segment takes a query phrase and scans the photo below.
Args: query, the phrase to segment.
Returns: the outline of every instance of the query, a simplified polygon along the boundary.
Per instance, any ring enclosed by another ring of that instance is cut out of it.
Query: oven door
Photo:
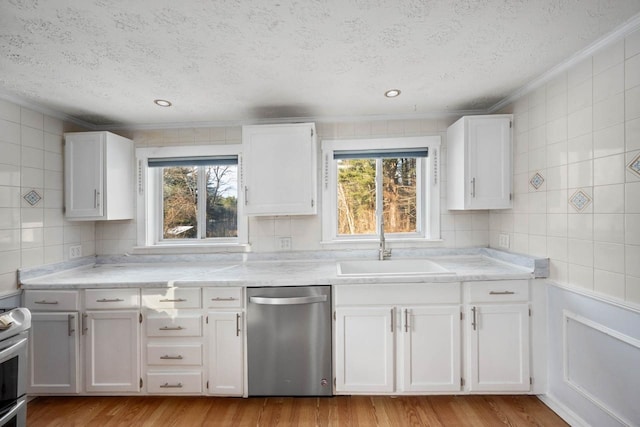
[[[17,402],[20,397],[26,394],[28,331],[22,333],[0,342],[0,417],[2,417],[6,411],[10,410]]]
[[[26,427],[26,417],[27,403],[26,401],[27,397],[23,396],[15,402],[15,404],[0,415],[0,426],[5,427]]]

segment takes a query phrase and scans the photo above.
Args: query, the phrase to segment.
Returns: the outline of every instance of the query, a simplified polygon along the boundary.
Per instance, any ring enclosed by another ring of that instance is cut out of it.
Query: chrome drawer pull
[[[180,355],[174,356],[165,355],[160,357],[161,360],[182,360],[183,358],[184,357]]]
[[[218,297],[217,297],[210,299],[213,301],[234,301],[238,299],[239,298],[232,297],[224,298]]]
[[[160,385],[160,388],[181,388],[183,387],[182,383],[174,384],[164,383],[166,384]]]
[[[42,300],[40,301],[34,301],[35,304],[45,304],[56,305],[60,303],[57,301],[52,301]]]
[[[180,326],[174,327],[163,326],[158,329],[163,331],[176,330],[181,330],[186,329]]]
[[[104,298],[100,299],[95,301],[98,302],[104,303],[109,302],[123,302],[124,300],[125,299],[117,298],[110,299]]]
[[[75,316],[71,314],[69,314],[68,317],[68,336],[70,336],[71,337],[75,331],[74,327],[73,329]]]
[[[177,298],[179,299],[162,299],[158,301],[160,302],[184,302],[188,300],[181,298]]]
[[[516,293],[512,291],[511,291],[490,291],[489,294],[492,295],[512,295]]]
[[[473,307],[472,308],[472,312],[473,316],[472,325],[474,332],[477,328],[477,320],[476,316],[477,310],[475,306]]]

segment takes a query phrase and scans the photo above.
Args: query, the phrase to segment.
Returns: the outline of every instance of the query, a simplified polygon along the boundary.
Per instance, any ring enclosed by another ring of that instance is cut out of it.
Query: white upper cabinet
[[[251,216],[288,215],[308,215],[317,213],[316,156],[316,138],[315,125],[310,123],[263,125],[244,126],[242,130],[243,148],[242,183],[244,194],[244,213]]]
[[[65,134],[65,217],[69,220],[121,220],[134,218],[133,141],[108,132],[79,132]]]
[[[486,115],[482,116],[464,116],[447,129],[447,166],[448,210],[507,209],[512,208],[512,115]]]

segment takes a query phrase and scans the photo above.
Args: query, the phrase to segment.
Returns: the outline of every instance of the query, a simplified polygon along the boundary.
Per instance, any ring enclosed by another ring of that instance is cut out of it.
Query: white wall
[[[68,259],[69,246],[81,244],[84,255],[95,254],[95,236],[93,223],[70,223],[63,219],[63,133],[80,129],[62,121],[18,106],[0,99],[0,293],[17,289],[16,272],[17,268],[53,263]],[[32,206],[23,197],[33,189],[42,199]]]

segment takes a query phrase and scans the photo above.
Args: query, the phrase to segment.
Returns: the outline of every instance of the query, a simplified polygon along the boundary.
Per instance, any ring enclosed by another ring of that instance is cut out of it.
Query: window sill
[[[204,254],[227,253],[242,253],[249,252],[250,245],[246,244],[231,243],[227,244],[167,244],[152,246],[137,246],[132,249],[132,255],[149,255],[188,254]]]

